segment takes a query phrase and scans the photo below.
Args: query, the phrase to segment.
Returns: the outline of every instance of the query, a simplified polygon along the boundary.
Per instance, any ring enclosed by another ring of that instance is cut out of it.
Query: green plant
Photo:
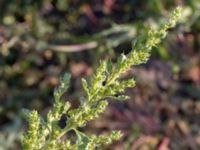
[[[125,100],[129,97],[124,95],[115,96],[120,93],[123,93],[126,88],[130,88],[135,86],[135,82],[134,79],[120,80],[120,76],[124,73],[131,68],[132,65],[138,65],[144,63],[146,63],[149,58],[152,47],[157,46],[166,35],[168,29],[174,27],[181,14],[181,8],[177,7],[172,13],[169,19],[166,23],[162,25],[158,31],[153,30],[149,30],[148,34],[142,37],[135,44],[133,49],[128,56],[122,54],[120,58],[117,61],[117,65],[113,67],[112,63],[108,61],[102,61],[100,65],[92,79],[89,85],[85,79],[82,79],[82,85],[84,90],[86,94],[86,97],[82,99],[79,108],[74,109],[70,109],[70,103],[62,101],[62,96],[68,88],[70,79],[70,75],[66,74],[61,79],[61,85],[55,90],[54,94],[55,102],[53,108],[48,113],[45,119],[39,116],[38,112],[34,110],[28,113],[29,128],[27,133],[23,135],[22,142],[23,148],[27,150],[82,150],[93,149],[102,145],[112,143],[113,140],[119,140],[123,135],[118,131],[114,131],[109,135],[102,135],[98,136],[94,135],[86,135],[78,129],[85,126],[88,121],[93,120],[99,117],[99,115],[105,111],[108,104],[106,99],[109,98],[120,100]],[[67,116],[66,126],[62,129],[59,125],[60,120],[63,115]],[[69,131],[73,130],[76,134],[77,139],[74,142],[71,138],[70,140]],[[63,138],[66,134],[67,138]]]

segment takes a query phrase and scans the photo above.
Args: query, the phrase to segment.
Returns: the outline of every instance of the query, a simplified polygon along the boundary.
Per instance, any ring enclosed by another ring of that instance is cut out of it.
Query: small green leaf
[[[82,85],[84,90],[87,94],[88,95],[89,95],[89,91],[87,82],[83,77],[82,80]]]
[[[71,77],[70,74],[66,73],[60,78],[60,86],[56,89],[54,91],[54,95],[55,101],[59,101],[61,97],[67,90],[69,88],[70,80]]]
[[[91,143],[90,137],[89,137],[83,133],[79,131],[75,130],[78,138],[77,145],[78,143],[78,150],[90,150],[88,149],[89,147],[90,141]]]
[[[113,66],[113,65],[111,60],[110,59],[107,63],[107,72],[109,76],[112,72]]]

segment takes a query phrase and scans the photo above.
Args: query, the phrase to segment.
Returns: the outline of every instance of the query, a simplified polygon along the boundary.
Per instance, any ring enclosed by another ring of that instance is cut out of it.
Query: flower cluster
[[[60,82],[61,85],[55,90],[54,94],[55,102],[53,108],[48,113],[46,118],[43,118],[38,115],[37,111],[32,111],[28,113],[29,128],[27,133],[23,135],[22,142],[23,148],[26,150],[91,150],[101,146],[105,144],[110,144],[114,140],[119,140],[122,135],[119,131],[114,131],[109,135],[102,135],[98,136],[94,135],[87,135],[77,129],[84,127],[88,121],[93,120],[99,117],[105,110],[108,104],[107,98],[110,98],[118,100],[125,100],[129,97],[123,94],[125,89],[134,87],[135,83],[134,79],[130,79],[121,81],[120,78],[121,75],[131,68],[132,65],[138,65],[144,63],[146,63],[149,58],[152,47],[157,46],[161,41],[167,34],[167,29],[174,27],[176,23],[180,17],[181,13],[181,8],[177,7],[172,13],[170,17],[166,23],[162,25],[158,31],[150,30],[147,35],[143,36],[140,41],[136,42],[136,43],[132,51],[127,56],[123,54],[121,56],[117,61],[117,65],[113,67],[112,63],[108,61],[102,61],[99,67],[90,82],[88,82],[84,79],[82,79],[82,85],[86,95],[84,99],[81,103],[79,107],[75,109],[70,108],[70,103],[62,101],[62,96],[68,88],[70,79],[70,75],[66,74],[63,77]],[[59,126],[59,122],[64,114],[67,118],[66,125],[63,129]],[[69,131],[74,131],[76,135],[76,141],[72,140],[68,135]],[[67,138],[63,137],[67,136]]]

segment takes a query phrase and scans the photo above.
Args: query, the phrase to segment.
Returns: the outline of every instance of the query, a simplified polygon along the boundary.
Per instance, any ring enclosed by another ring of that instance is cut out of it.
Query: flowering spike
[[[23,136],[22,141],[23,149],[28,150],[91,150],[101,146],[105,144],[110,144],[114,140],[119,140],[122,135],[119,131],[114,131],[109,135],[102,135],[98,136],[94,135],[90,136],[86,135],[77,130],[81,127],[85,126],[88,121],[98,118],[100,114],[104,113],[108,104],[107,98],[119,99],[124,100],[128,98],[128,97],[124,95],[120,95],[126,88],[130,88],[135,86],[135,81],[132,79],[121,81],[119,79],[121,75],[130,69],[132,65],[138,65],[142,63],[146,63],[148,61],[152,47],[157,46],[166,35],[169,28],[174,27],[176,23],[180,17],[181,12],[181,8],[179,7],[173,11],[168,21],[157,31],[149,30],[148,34],[143,36],[139,43],[134,44],[133,50],[127,56],[123,54],[121,56],[118,60],[116,67],[112,67],[113,65],[109,62],[104,61],[100,63],[100,65],[91,81],[91,86],[88,85],[85,79],[82,79],[82,84],[83,88],[87,95],[87,96],[77,109],[70,109],[70,103],[68,102],[61,101],[62,96],[69,86],[70,76],[66,73],[61,80],[60,86],[55,90],[54,94],[55,102],[51,111],[47,115],[46,119],[42,119],[38,114],[37,111],[31,111],[28,116],[29,126],[28,132]],[[75,131],[77,136],[77,140],[75,144],[68,139],[64,141],[62,137],[66,134],[71,130]],[[59,125],[60,118],[65,115],[67,119],[65,127],[61,128]]]

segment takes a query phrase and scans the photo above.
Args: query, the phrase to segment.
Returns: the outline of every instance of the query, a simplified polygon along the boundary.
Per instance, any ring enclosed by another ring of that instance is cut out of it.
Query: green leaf
[[[67,90],[69,88],[71,75],[67,73],[65,73],[60,79],[60,86],[56,89],[54,91],[54,95],[55,101],[59,101],[61,97]]]
[[[110,59],[107,63],[107,72],[109,76],[112,72],[113,66],[113,65],[111,60]]]
[[[76,130],[76,133],[78,137],[78,141],[77,142],[78,146],[78,150],[89,150],[89,145],[91,141],[90,137],[81,132]]]
[[[82,79],[82,85],[84,90],[89,97],[89,91],[87,82],[83,77]]]

